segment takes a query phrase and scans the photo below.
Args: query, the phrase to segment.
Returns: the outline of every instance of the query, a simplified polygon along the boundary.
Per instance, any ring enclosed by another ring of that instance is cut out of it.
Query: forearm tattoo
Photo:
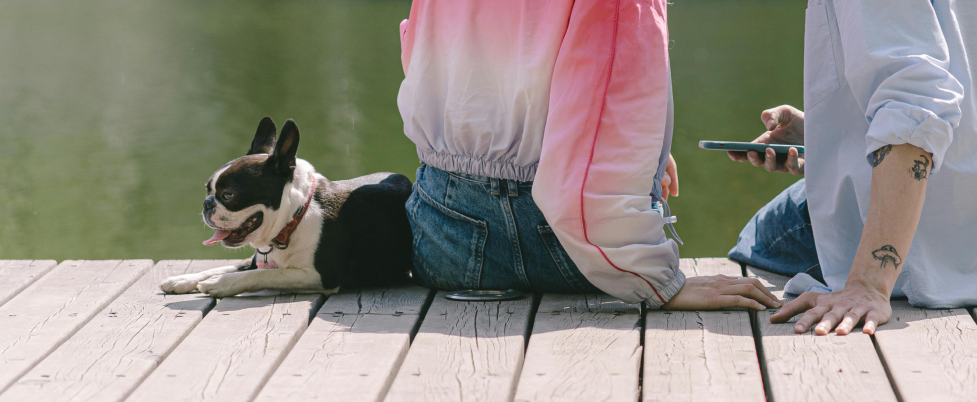
[[[890,245],[885,245],[880,248],[872,252],[874,259],[881,261],[880,266],[881,269],[885,269],[891,265],[893,269],[898,269],[903,261],[902,259],[894,247]]]
[[[923,160],[914,159],[914,165],[911,170],[913,177],[917,181],[927,178],[927,170],[930,165],[930,160],[924,155],[919,155]]]
[[[873,168],[878,166],[883,160],[887,154],[891,151],[892,145],[886,145],[873,153],[873,159],[871,163]]]

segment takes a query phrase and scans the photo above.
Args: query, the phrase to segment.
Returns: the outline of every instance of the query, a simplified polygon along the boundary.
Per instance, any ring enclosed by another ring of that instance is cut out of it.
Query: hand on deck
[[[789,105],[783,105],[761,112],[761,119],[768,131],[762,134],[752,142],[770,144],[804,145],[804,113]],[[768,148],[762,160],[756,151],[742,152],[727,152],[731,160],[743,162],[748,161],[755,166],[763,166],[768,172],[787,172],[797,175],[804,175],[804,159],[796,149],[791,149],[785,162],[781,163],[777,161],[775,152]]]
[[[774,323],[782,323],[801,313],[805,313],[794,327],[795,333],[803,333],[816,323],[814,330],[817,335],[826,335],[833,330],[840,335],[848,335],[856,325],[864,321],[863,332],[870,335],[874,334],[877,326],[888,321],[892,313],[889,297],[874,287],[849,283],[844,290],[832,293],[824,293],[806,292],[796,299],[788,303],[769,319]]]
[[[711,310],[736,307],[746,308],[763,311],[767,308],[778,308],[783,304],[755,278],[733,277],[721,275],[702,277],[688,277],[682,289],[669,300],[662,308],[672,310]]]

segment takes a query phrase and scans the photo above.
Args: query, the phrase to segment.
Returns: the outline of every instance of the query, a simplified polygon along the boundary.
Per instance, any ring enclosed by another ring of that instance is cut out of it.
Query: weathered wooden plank
[[[410,336],[418,323],[422,309],[432,292],[419,286],[350,290],[329,297],[298,342],[256,398],[260,402],[285,401],[378,401],[384,397],[410,346]]]
[[[214,304],[214,299],[197,294],[165,295],[159,289],[159,282],[170,276],[196,272],[231,263],[231,261],[199,261],[179,260],[160,262],[69,339],[0,396],[0,402],[13,402],[31,400],[56,401],[121,401],[148,375],[203,317]]]
[[[972,401],[977,393],[977,325],[966,309],[927,310],[913,307],[905,300],[892,301],[893,314],[889,322],[879,327],[875,335],[880,351],[884,357],[890,373],[904,401]]]
[[[522,372],[516,392],[515,401],[551,401],[574,400],[584,401],[621,400],[637,400],[639,393],[639,379],[641,352],[641,322],[640,305],[628,304],[605,294],[589,294],[571,295],[545,294],[542,299],[536,315]]]
[[[154,265],[151,260],[138,260],[124,261],[114,260],[110,261],[64,261],[0,308],[0,393],[7,389],[15,381],[60,345]]]
[[[771,324],[768,318],[778,310],[771,309],[757,314],[757,321],[761,337],[769,383],[775,400],[784,401],[836,401],[841,400],[874,401],[895,401],[896,397],[870,337],[858,330],[842,337],[833,333],[825,336],[814,335],[813,330],[803,334],[794,334],[793,324],[800,316],[794,318],[789,323]],[[747,267],[748,276],[759,278],[777,297],[784,297],[783,288],[789,278],[751,267]]]
[[[0,263],[0,305],[2,305],[18,294],[39,278],[54,268],[58,264],[53,260],[2,260]]]
[[[693,312],[650,310],[646,313],[643,401],[765,401],[762,376],[748,311],[738,310]],[[741,265],[724,258],[708,258],[704,259],[683,259],[680,264],[688,277],[717,275],[742,276]]]
[[[519,300],[500,302],[458,302],[444,299],[445,292],[438,292],[386,398],[389,401],[507,401],[512,399],[516,382],[521,370],[529,320],[532,316],[532,295]]]
[[[215,307],[126,400],[137,402],[166,401],[251,401],[256,395],[307,327],[310,319],[325,299],[321,294],[254,296],[223,298]]]

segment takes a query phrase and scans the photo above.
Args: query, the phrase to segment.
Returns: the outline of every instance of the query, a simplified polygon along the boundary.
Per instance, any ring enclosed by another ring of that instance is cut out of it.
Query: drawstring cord
[[[678,235],[675,229],[673,224],[677,222],[677,217],[671,215],[669,206],[666,201],[660,199],[663,209],[663,215],[665,222],[665,226],[668,228],[671,235],[676,242],[681,245],[685,245],[681,239]]]

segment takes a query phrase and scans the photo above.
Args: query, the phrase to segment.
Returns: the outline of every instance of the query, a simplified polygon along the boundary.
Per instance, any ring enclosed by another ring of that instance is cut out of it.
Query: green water
[[[289,117],[298,121],[303,136],[299,154],[332,180],[378,171],[395,171],[412,177],[418,162],[412,145],[404,136],[395,98],[401,79],[398,23],[409,14],[410,1],[106,1],[11,1],[0,2],[0,259],[242,258],[249,252],[200,245],[211,233],[199,219],[205,181],[216,168],[246,151],[259,119],[268,114],[281,123]],[[679,164],[681,196],[669,201],[679,218],[678,231],[687,244],[680,249],[683,257],[721,256],[734,244],[740,228],[759,207],[796,179],[791,176],[775,175],[729,161],[722,153],[698,150],[698,140],[750,140],[760,133],[759,111],[783,103],[802,104],[803,1],[677,0],[669,9],[676,119],[673,153]]]

